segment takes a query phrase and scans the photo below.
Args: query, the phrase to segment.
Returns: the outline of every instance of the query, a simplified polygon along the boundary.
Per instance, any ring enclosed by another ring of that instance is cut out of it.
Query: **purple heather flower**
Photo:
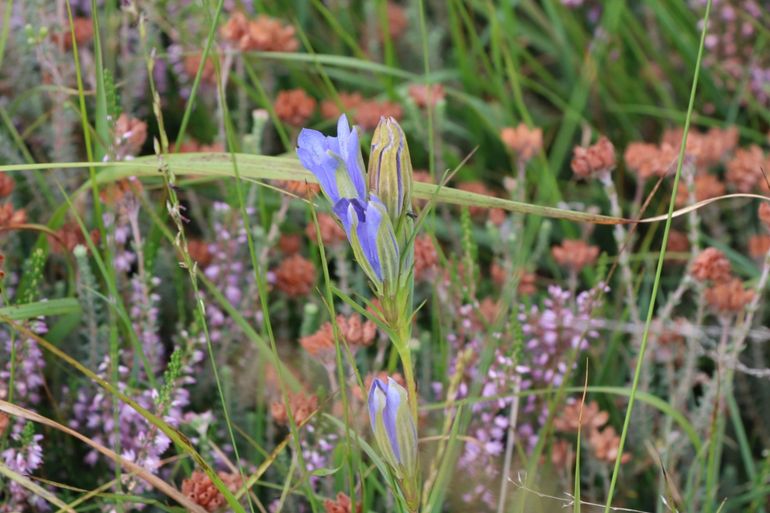
[[[21,337],[14,340],[9,331],[4,330],[0,332],[0,361],[5,361],[0,370],[0,399],[7,399],[9,395],[9,387],[11,372],[11,354],[15,354],[14,385],[13,402],[25,406],[30,406],[39,403],[41,399],[40,392],[44,384],[44,377],[45,359],[42,351],[33,338]],[[45,322],[41,317],[29,323],[29,327],[38,335],[44,335],[47,331],[47,327]]]
[[[11,470],[24,476],[29,476],[43,464],[43,452],[41,444],[44,435],[27,433],[25,427],[29,427],[24,420],[18,420],[13,426],[10,438],[12,446],[0,452],[0,459]],[[7,490],[9,493],[6,501],[0,504],[0,511],[48,511],[46,503],[15,481],[9,481]]]

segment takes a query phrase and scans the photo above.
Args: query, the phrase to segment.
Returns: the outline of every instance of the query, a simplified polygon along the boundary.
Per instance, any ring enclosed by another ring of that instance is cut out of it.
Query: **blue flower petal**
[[[324,192],[330,199],[333,204],[339,200],[339,193],[336,178],[336,171],[338,162],[330,152],[330,148],[335,146],[338,151],[338,145],[328,137],[315,130],[309,129],[304,129],[299,133],[297,154],[302,165],[314,174]]]
[[[362,165],[358,133],[355,127],[351,130],[346,115],[342,114],[338,120],[337,131],[337,142],[339,146],[339,154],[345,163],[348,174],[356,190],[359,199],[365,202],[366,196],[366,187]]]
[[[357,229],[358,238],[361,244],[364,255],[379,279],[382,280],[382,266],[377,245],[378,234],[382,220],[382,212],[375,206],[376,197],[373,201],[369,201],[366,206],[364,222],[359,222]]]
[[[375,378],[370,389],[369,398],[369,407],[370,419],[372,430],[376,432],[378,428],[377,423],[377,414],[381,406],[378,392],[383,394],[385,399],[385,404],[382,413],[383,424],[392,449],[397,461],[400,461],[400,450],[396,430],[396,421],[398,409],[400,405],[401,398],[396,388],[390,386],[391,377],[386,383],[379,379]]]

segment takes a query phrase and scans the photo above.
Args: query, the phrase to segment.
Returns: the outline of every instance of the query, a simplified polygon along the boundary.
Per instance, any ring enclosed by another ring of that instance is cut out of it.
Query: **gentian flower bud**
[[[388,217],[384,206],[377,197],[373,196],[365,203],[355,199],[341,199],[334,207],[334,212],[340,219],[346,232],[355,256],[364,271],[379,291],[397,282],[399,270],[399,249],[395,236],[392,223]]]
[[[369,191],[379,197],[385,206],[394,226],[398,226],[398,219],[411,208],[411,196],[413,173],[411,161],[406,137],[402,129],[395,119],[391,117],[382,117],[373,135],[367,176],[368,180]]]
[[[410,510],[416,511],[419,500],[419,470],[417,432],[409,406],[407,390],[395,382],[391,377],[385,382],[377,378],[373,382],[369,393],[368,402],[371,425],[380,454],[390,467],[400,486]]]
[[[411,249],[405,245],[411,234],[411,220],[400,216],[409,208],[411,197],[412,169],[405,137],[399,125],[392,118],[382,119],[374,135],[375,142],[372,146],[372,158],[377,164],[370,163],[372,190],[367,190],[357,129],[351,128],[344,113],[338,120],[336,137],[326,136],[315,130],[304,129],[299,133],[297,153],[302,165],[314,174],[332,205],[334,212],[344,227],[357,260],[380,294],[395,297],[398,287],[407,280],[409,273],[402,272],[401,267],[408,269],[411,264]],[[381,190],[387,194],[387,204],[377,193]],[[405,251],[407,265],[400,261],[400,254]]]

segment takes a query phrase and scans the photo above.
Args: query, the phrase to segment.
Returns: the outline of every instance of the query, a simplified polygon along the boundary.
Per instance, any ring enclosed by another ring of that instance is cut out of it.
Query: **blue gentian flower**
[[[343,114],[338,120],[336,137],[324,136],[321,132],[310,129],[302,129],[299,135],[297,154],[304,167],[313,173],[318,180],[323,191],[334,206],[342,198],[356,198],[365,202],[367,194],[364,173],[364,165],[359,143],[357,130],[350,127],[346,116]]]
[[[336,137],[326,136],[315,130],[303,129],[299,136],[297,153],[302,165],[314,174],[333,206],[333,210],[343,225],[357,260],[369,278],[381,292],[387,284],[397,284],[399,269],[399,248],[392,223],[387,208],[377,196],[367,193],[364,172],[364,167],[359,144],[358,134],[355,128],[351,129],[344,113],[338,120]]]
[[[334,206],[334,212],[341,221],[357,259],[368,276],[375,284],[394,283],[397,277],[399,261],[399,250],[392,224],[388,218],[384,204],[375,196],[370,196],[369,201],[363,202],[355,198],[351,199],[343,198]]]

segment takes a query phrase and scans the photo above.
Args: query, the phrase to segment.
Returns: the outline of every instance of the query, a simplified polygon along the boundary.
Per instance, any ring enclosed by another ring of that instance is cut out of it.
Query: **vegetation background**
[[[406,133],[415,171],[415,212],[429,212],[415,245],[415,317],[411,345],[418,380],[423,489],[421,511],[767,511],[770,473],[766,284],[770,268],[770,209],[764,205],[770,108],[769,6],[761,1],[386,0],[3,0],[0,15],[0,251],[2,266],[0,331],[0,511],[398,511],[401,506],[371,441],[365,402],[373,376],[401,376],[398,361],[383,333],[365,276],[354,264],[347,240],[295,156],[296,138],[304,126],[331,134],[342,111],[359,126],[365,154],[380,116],[396,117]]]

